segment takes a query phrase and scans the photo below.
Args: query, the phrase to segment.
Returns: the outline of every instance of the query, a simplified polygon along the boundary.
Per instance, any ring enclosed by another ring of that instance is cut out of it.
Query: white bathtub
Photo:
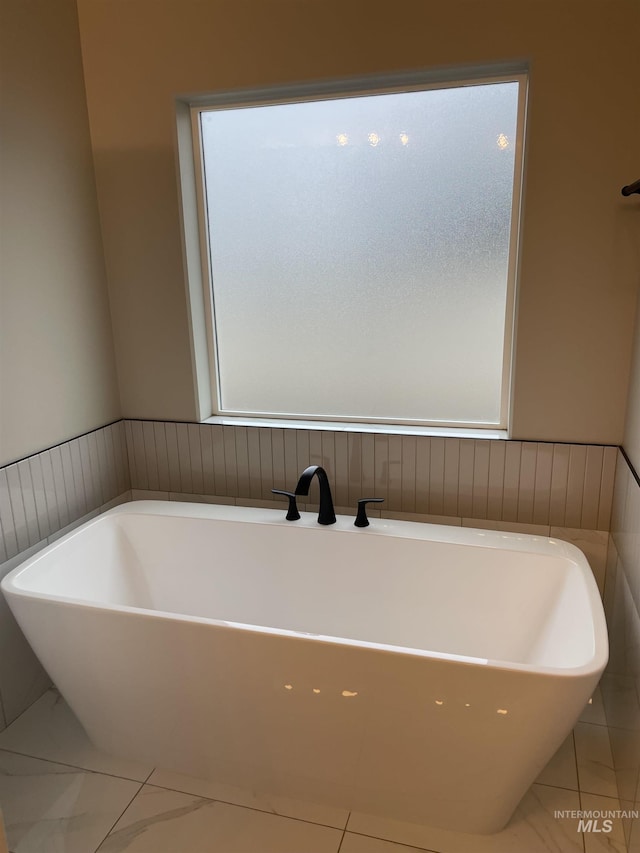
[[[340,517],[335,525],[322,528],[308,512],[297,522],[286,522],[282,511],[171,502],[132,502],[106,512],[32,557],[2,580],[2,589],[33,649],[97,746],[104,750],[202,778],[210,778],[264,793],[276,793],[468,832],[491,833],[503,828],[523,795],[571,729],[597,683],[608,655],[605,621],[598,592],[584,554],[565,542],[522,535],[376,519],[368,529],[354,528],[352,518]]]

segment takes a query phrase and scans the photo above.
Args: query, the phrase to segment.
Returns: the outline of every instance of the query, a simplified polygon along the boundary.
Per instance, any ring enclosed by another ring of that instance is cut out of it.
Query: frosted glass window
[[[514,185],[519,178],[516,153],[519,148],[518,108],[520,80],[297,102],[199,110],[214,323],[218,412],[408,423],[504,425],[512,304]]]

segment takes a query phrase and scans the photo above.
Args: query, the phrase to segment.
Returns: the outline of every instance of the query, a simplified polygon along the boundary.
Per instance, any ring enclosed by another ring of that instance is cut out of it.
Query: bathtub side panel
[[[594,686],[593,679],[562,679],[246,631],[200,623],[90,608],[13,596],[9,602],[34,650],[95,743],[104,750],[201,778],[212,778],[242,787],[472,832],[492,832],[502,828],[526,790],[568,733]],[[542,730],[540,720],[554,720]]]

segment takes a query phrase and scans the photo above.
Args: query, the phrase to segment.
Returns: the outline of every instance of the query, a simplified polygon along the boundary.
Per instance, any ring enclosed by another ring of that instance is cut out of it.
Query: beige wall
[[[622,440],[637,275],[631,260],[629,202],[620,196],[620,187],[638,177],[640,53],[631,42],[640,14],[636,0],[491,0],[397,0],[93,0],[79,0],[81,37],[124,415],[138,418],[193,419],[195,414],[175,172],[175,95],[408,69],[525,59],[531,62],[530,112],[512,432],[515,438],[614,443]]]
[[[0,465],[119,418],[120,411],[89,137],[75,0],[5,0],[0,21],[1,118],[2,144],[0,163],[1,202],[0,263]]]

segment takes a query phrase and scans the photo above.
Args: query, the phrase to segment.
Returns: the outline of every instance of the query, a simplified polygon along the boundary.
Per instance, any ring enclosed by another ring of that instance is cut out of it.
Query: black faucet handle
[[[296,520],[300,519],[300,514],[297,508],[296,498],[296,494],[285,490],[275,489],[271,489],[272,493],[285,496],[289,499],[289,503],[286,520]]]
[[[368,498],[366,499],[359,499],[357,503],[357,514],[354,525],[358,527],[364,527],[369,526],[369,521],[366,514],[366,504],[373,502],[384,502],[384,499],[378,498]]]

